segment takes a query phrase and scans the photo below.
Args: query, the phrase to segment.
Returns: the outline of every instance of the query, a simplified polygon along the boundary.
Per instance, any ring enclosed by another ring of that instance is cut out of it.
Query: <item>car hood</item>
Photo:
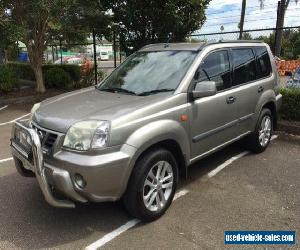
[[[138,109],[146,106],[156,101],[162,100],[166,98],[166,94],[160,94],[148,96],[138,96],[114,93],[100,91],[92,87],[84,89],[57,96],[43,101],[33,117],[33,121],[41,127],[63,133],[66,133],[70,126],[79,121],[86,120],[108,120],[112,121],[114,119],[130,113]]]

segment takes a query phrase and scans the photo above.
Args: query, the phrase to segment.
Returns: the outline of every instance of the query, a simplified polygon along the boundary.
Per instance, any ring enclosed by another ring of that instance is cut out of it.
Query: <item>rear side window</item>
[[[241,48],[239,49],[233,49],[232,51],[232,55],[234,67],[233,72],[233,84],[234,86],[250,82],[256,79],[256,66],[254,54],[251,48]]]
[[[257,66],[258,72],[258,79],[266,77],[270,75],[272,70],[271,69],[271,64],[268,52],[266,47],[255,47],[255,52],[257,57],[257,61],[258,67]]]
[[[213,52],[206,57],[202,63],[197,71],[198,75],[196,78],[197,81],[214,81],[216,82],[216,86],[218,91],[226,89],[231,87],[230,68],[228,51],[227,50],[223,50],[221,51],[217,51]]]

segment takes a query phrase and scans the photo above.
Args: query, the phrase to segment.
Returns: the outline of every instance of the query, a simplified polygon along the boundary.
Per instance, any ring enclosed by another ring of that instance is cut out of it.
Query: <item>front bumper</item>
[[[39,136],[34,129],[17,122],[13,125],[11,149],[12,154],[15,160],[17,170],[23,175],[28,176],[33,172],[37,179],[43,194],[47,202],[51,205],[55,207],[73,208],[76,204],[72,201],[80,202],[95,201],[93,202],[112,201],[119,199],[125,190],[132,169],[131,160],[136,152],[135,148],[128,145],[124,145],[116,150],[109,151],[105,154],[90,155],[67,151],[62,150],[57,152],[51,157],[47,156],[43,151]],[[14,139],[16,130],[23,130],[30,138],[32,143],[30,152],[26,154],[18,145]],[[77,174],[81,175],[86,182],[86,187],[81,187],[76,184],[74,177]],[[58,199],[53,192],[53,188],[69,198],[65,200]]]
[[[30,167],[35,174],[37,180],[44,196],[47,202],[51,205],[57,207],[71,208],[76,207],[74,203],[68,200],[59,200],[52,195],[51,189],[47,181],[46,176],[43,159],[43,156],[41,144],[39,137],[37,133],[33,128],[29,128],[18,122],[15,122],[13,129],[14,132],[16,128],[23,131],[28,135],[30,139],[32,144],[31,148],[31,152],[27,155],[17,143],[12,139],[11,144],[11,148],[12,154],[17,162],[18,159],[24,164]],[[16,166],[19,167],[21,166]]]

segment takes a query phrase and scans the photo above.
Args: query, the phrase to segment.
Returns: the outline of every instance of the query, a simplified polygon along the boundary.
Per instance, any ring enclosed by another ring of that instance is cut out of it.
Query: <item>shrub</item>
[[[300,89],[284,88],[280,91],[283,96],[283,101],[280,113],[280,117],[287,120],[293,120],[300,121]]]
[[[35,80],[35,76],[33,70],[30,65],[29,63],[11,62],[10,62],[6,65],[12,70],[13,70],[18,78],[21,79],[33,81]]]
[[[0,91],[7,92],[8,92],[18,87],[18,81],[15,72],[11,70],[11,69],[6,66],[0,66]]]
[[[73,82],[71,78],[70,74],[63,69],[59,67],[51,67],[44,71],[44,79],[46,88],[57,88],[68,89],[72,88],[72,84]]]
[[[95,82],[94,68],[92,68],[83,72],[82,73],[82,77],[79,83],[76,84],[76,88],[80,88],[92,86]],[[101,81],[105,78],[106,74],[103,70],[98,69],[97,73],[98,81],[99,82]]]
[[[43,72],[44,72],[49,69],[56,68],[60,68],[69,73],[69,74],[71,78],[74,82],[79,82],[81,78],[80,67],[79,65],[71,64],[65,64],[61,65],[57,64],[46,64],[48,65],[43,65]]]
[[[21,79],[33,81],[35,80],[35,76],[33,70],[30,65],[29,63],[9,62],[8,67],[14,71],[19,79]],[[69,73],[69,75],[74,82],[79,82],[81,78],[80,70],[80,66],[78,65],[71,65],[62,64],[64,65],[54,64],[46,64],[48,65],[43,65],[43,73],[44,73],[50,69],[55,68],[59,68]]]

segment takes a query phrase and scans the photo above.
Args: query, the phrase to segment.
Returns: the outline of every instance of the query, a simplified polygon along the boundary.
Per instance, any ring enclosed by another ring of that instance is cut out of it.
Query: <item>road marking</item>
[[[97,249],[101,247],[115,238],[126,231],[133,227],[141,222],[139,219],[132,219],[113,231],[105,235],[101,238],[95,242],[86,247],[85,250],[93,250]],[[189,191],[185,189],[178,191],[174,196],[173,201],[187,194]]]
[[[223,163],[213,170],[211,171],[207,174],[208,178],[211,178],[217,174],[226,167],[231,164],[235,161],[249,154],[251,152],[247,151],[245,151],[227,160]],[[278,138],[278,135],[274,135],[271,137],[271,141],[272,141]]]
[[[2,126],[13,123],[18,120],[23,118],[31,114],[29,113],[27,114],[26,114],[15,119],[8,122],[2,123],[0,123],[0,126]]]
[[[189,191],[185,189],[181,190],[176,193],[175,194],[173,200],[174,201],[182,196],[186,195]]]
[[[8,158],[0,160],[0,163],[6,162],[14,159],[11,157],[9,158]]]
[[[4,105],[6,106],[0,107],[0,110],[2,110],[8,107],[8,105]]]
[[[212,178],[214,176],[226,167],[231,164],[235,161],[241,158],[250,153],[249,151],[245,151],[227,160],[223,163],[213,170],[211,171],[207,174],[209,178]]]

